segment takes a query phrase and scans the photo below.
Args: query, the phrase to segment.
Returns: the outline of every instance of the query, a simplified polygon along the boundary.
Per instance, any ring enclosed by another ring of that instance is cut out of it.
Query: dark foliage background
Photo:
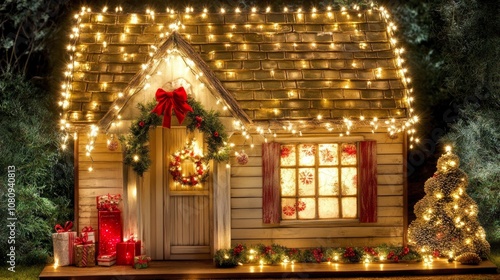
[[[369,1],[333,0],[329,1],[299,0],[292,1],[280,0],[272,1],[250,0],[178,1],[150,0],[146,1],[124,0],[91,0],[83,1],[53,0],[5,0],[0,6],[0,155],[0,178],[2,186],[0,190],[0,219],[5,221],[6,166],[14,164],[17,168],[17,179],[19,260],[25,263],[44,262],[51,253],[50,234],[55,223],[60,223],[72,218],[73,177],[71,151],[62,152],[57,149],[58,136],[56,129],[58,110],[54,105],[57,99],[62,70],[66,58],[64,48],[67,42],[72,14],[85,4],[98,11],[106,4],[111,11],[119,4],[126,11],[144,11],[148,8],[163,12],[166,7],[183,10],[187,5],[199,10],[205,7],[215,12],[224,7],[228,9],[271,6],[276,12],[284,7],[309,9],[313,6],[321,10],[329,5],[335,6],[356,4],[369,5]],[[435,172],[436,160],[442,152],[444,143],[452,143],[462,162],[462,169],[469,175],[470,181],[468,192],[480,206],[479,219],[485,228],[490,242],[500,241],[499,173],[500,69],[500,33],[500,1],[477,0],[380,0],[379,4],[388,7],[398,26],[400,42],[406,47],[407,65],[412,76],[421,119],[420,132],[422,144],[409,152],[408,160],[409,190],[409,214],[413,214],[413,204],[423,197],[423,183]],[[6,243],[2,241],[0,245],[0,261],[5,261]],[[0,240],[5,240],[7,232],[4,227],[0,231]]]
[[[58,147],[59,137],[56,125],[58,110],[54,101],[57,91],[55,85],[57,80],[50,75],[54,70],[54,61],[50,57],[60,55],[57,50],[62,48],[58,40],[58,21],[64,13],[65,1],[6,1],[0,5],[0,25],[2,30],[0,40],[0,180],[0,224],[5,225],[7,220],[7,166],[15,166],[16,231],[15,244],[7,244],[9,232],[6,226],[0,227],[0,260],[4,265],[10,245],[15,246],[16,265],[27,265],[47,262],[52,252],[51,234],[55,224],[72,218],[73,178],[72,151],[61,152]]]

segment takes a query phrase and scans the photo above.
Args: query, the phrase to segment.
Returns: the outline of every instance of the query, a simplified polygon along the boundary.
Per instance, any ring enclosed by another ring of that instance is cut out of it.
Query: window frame
[[[298,218],[298,213],[295,219],[282,219],[282,214],[280,211],[280,225],[295,225],[326,224],[350,224],[354,223],[356,224],[360,222],[360,190],[359,169],[360,159],[359,148],[360,142],[365,140],[364,137],[358,136],[352,137],[319,137],[311,138],[307,137],[290,139],[275,139],[280,145],[289,145],[293,144],[297,147],[301,144],[315,144],[317,149],[319,144],[338,144],[339,146],[338,155],[342,154],[340,148],[342,144],[355,144],[357,151],[355,165],[342,165],[340,155],[338,164],[336,166],[339,171],[339,184],[341,184],[341,167],[355,167],[358,176],[357,179],[357,184],[356,195],[348,195],[343,197],[355,197],[357,202],[356,213],[356,218],[319,218],[318,202],[319,194],[318,170],[320,168],[317,155],[316,157],[314,166],[307,166],[315,169],[316,182],[315,183],[315,193],[314,198],[316,203],[315,210],[315,218],[309,219],[302,219]],[[294,168],[297,175],[296,180],[298,180],[298,173],[300,168],[305,166],[300,166],[298,157],[296,160],[296,165],[289,168]],[[341,189],[339,189],[339,196],[322,196],[325,197],[335,197],[339,199],[339,215],[341,215],[341,197],[342,199]],[[282,209],[282,205],[281,184],[280,182],[280,209]],[[296,196],[289,198],[294,198],[298,201],[298,183],[296,186]],[[281,161],[280,159],[279,169],[281,174]]]

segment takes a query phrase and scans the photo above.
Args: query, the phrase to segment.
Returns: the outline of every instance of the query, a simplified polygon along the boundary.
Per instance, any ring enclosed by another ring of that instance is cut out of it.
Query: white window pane
[[[313,168],[299,168],[299,174],[298,172],[299,177],[298,180],[299,192],[299,196],[308,196],[315,195],[315,169]]]
[[[337,165],[338,163],[338,144],[320,144],[319,147],[319,165]]]
[[[319,195],[338,195],[339,193],[339,184],[338,179],[339,181],[338,172],[338,168],[320,168],[319,167],[318,172]]]
[[[357,216],[357,199],[354,197],[344,197],[346,198],[342,198],[342,208],[343,218],[356,218]]]
[[[315,217],[315,207],[316,209],[315,203],[315,199],[313,198],[301,198],[300,201],[301,202],[303,203],[301,209],[297,209],[302,211],[298,211],[298,215],[299,219],[314,219]]]
[[[282,212],[282,219],[296,219],[296,212],[295,205],[296,199],[294,198],[282,198],[281,202]]]
[[[280,176],[281,192],[282,196],[295,196],[296,194],[296,170],[292,168],[293,169],[289,168],[288,169],[282,168],[280,171]]]
[[[341,164],[344,165],[355,165],[356,163],[356,158],[357,152],[356,145],[354,144],[342,144],[341,149]]]
[[[342,183],[341,181],[342,194],[345,195],[356,195],[357,193],[357,169],[353,167],[344,167],[342,168],[341,169],[341,177]]]
[[[315,164],[316,152],[316,146],[313,144],[302,144],[298,146],[299,148],[299,165],[306,166],[311,166]]]
[[[281,163],[282,166],[292,166],[296,165],[296,150],[294,145],[283,145],[282,144],[280,153]]]
[[[324,218],[322,219],[331,218],[339,218],[339,205],[338,198],[319,198],[318,201],[319,218]]]

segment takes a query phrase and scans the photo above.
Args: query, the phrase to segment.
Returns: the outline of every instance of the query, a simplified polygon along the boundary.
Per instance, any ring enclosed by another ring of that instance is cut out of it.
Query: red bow
[[[82,232],[92,232],[95,230],[90,226],[85,226],[82,230]]]
[[[132,233],[129,237],[129,239],[124,241],[124,242],[129,243],[135,243],[136,241],[133,234]]]
[[[91,244],[94,242],[88,240],[88,236],[87,232],[84,232],[81,237],[76,238],[75,241],[75,245],[84,245]]]
[[[59,233],[72,231],[71,230],[73,226],[73,223],[71,221],[67,221],[63,227],[59,224],[58,223],[55,227],[56,232]]]
[[[152,111],[158,115],[158,116],[163,115],[163,122],[162,126],[169,128],[171,127],[171,120],[172,110],[174,110],[176,116],[179,122],[182,123],[185,117],[187,112],[193,112],[192,108],[187,102],[187,95],[185,89],[181,87],[171,92],[167,92],[163,89],[159,88],[156,93],[156,99],[158,103]]]

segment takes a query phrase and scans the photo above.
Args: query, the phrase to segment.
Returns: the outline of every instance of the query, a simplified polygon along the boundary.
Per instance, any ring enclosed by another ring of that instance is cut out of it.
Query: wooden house
[[[190,259],[211,258],[215,250],[238,244],[275,243],[289,247],[306,248],[324,246],[375,246],[383,243],[401,245],[405,243],[407,198],[405,167],[407,146],[411,145],[416,119],[411,109],[412,94],[398,43],[393,34],[396,29],[384,8],[373,7],[364,9],[272,11],[267,10],[229,11],[168,11],[164,13],[127,13],[119,11],[94,12],[87,8],[77,12],[68,47],[69,62],[60,102],[62,108],[61,131],[75,140],[75,219],[79,229],[89,225],[97,228],[96,195],[122,194],[123,227],[124,235],[133,234],[143,242],[145,252],[154,259]],[[191,133],[173,117],[170,129],[159,126],[150,130],[149,146],[151,166],[141,177],[123,162],[125,146],[116,142],[140,116],[136,105],[154,101],[158,88],[171,92],[181,87],[208,112],[217,112],[228,136],[231,156],[228,162],[209,161],[208,180],[194,186],[175,183],[170,171],[171,155],[183,148],[188,140],[195,139],[202,150],[204,138],[200,132]]]

